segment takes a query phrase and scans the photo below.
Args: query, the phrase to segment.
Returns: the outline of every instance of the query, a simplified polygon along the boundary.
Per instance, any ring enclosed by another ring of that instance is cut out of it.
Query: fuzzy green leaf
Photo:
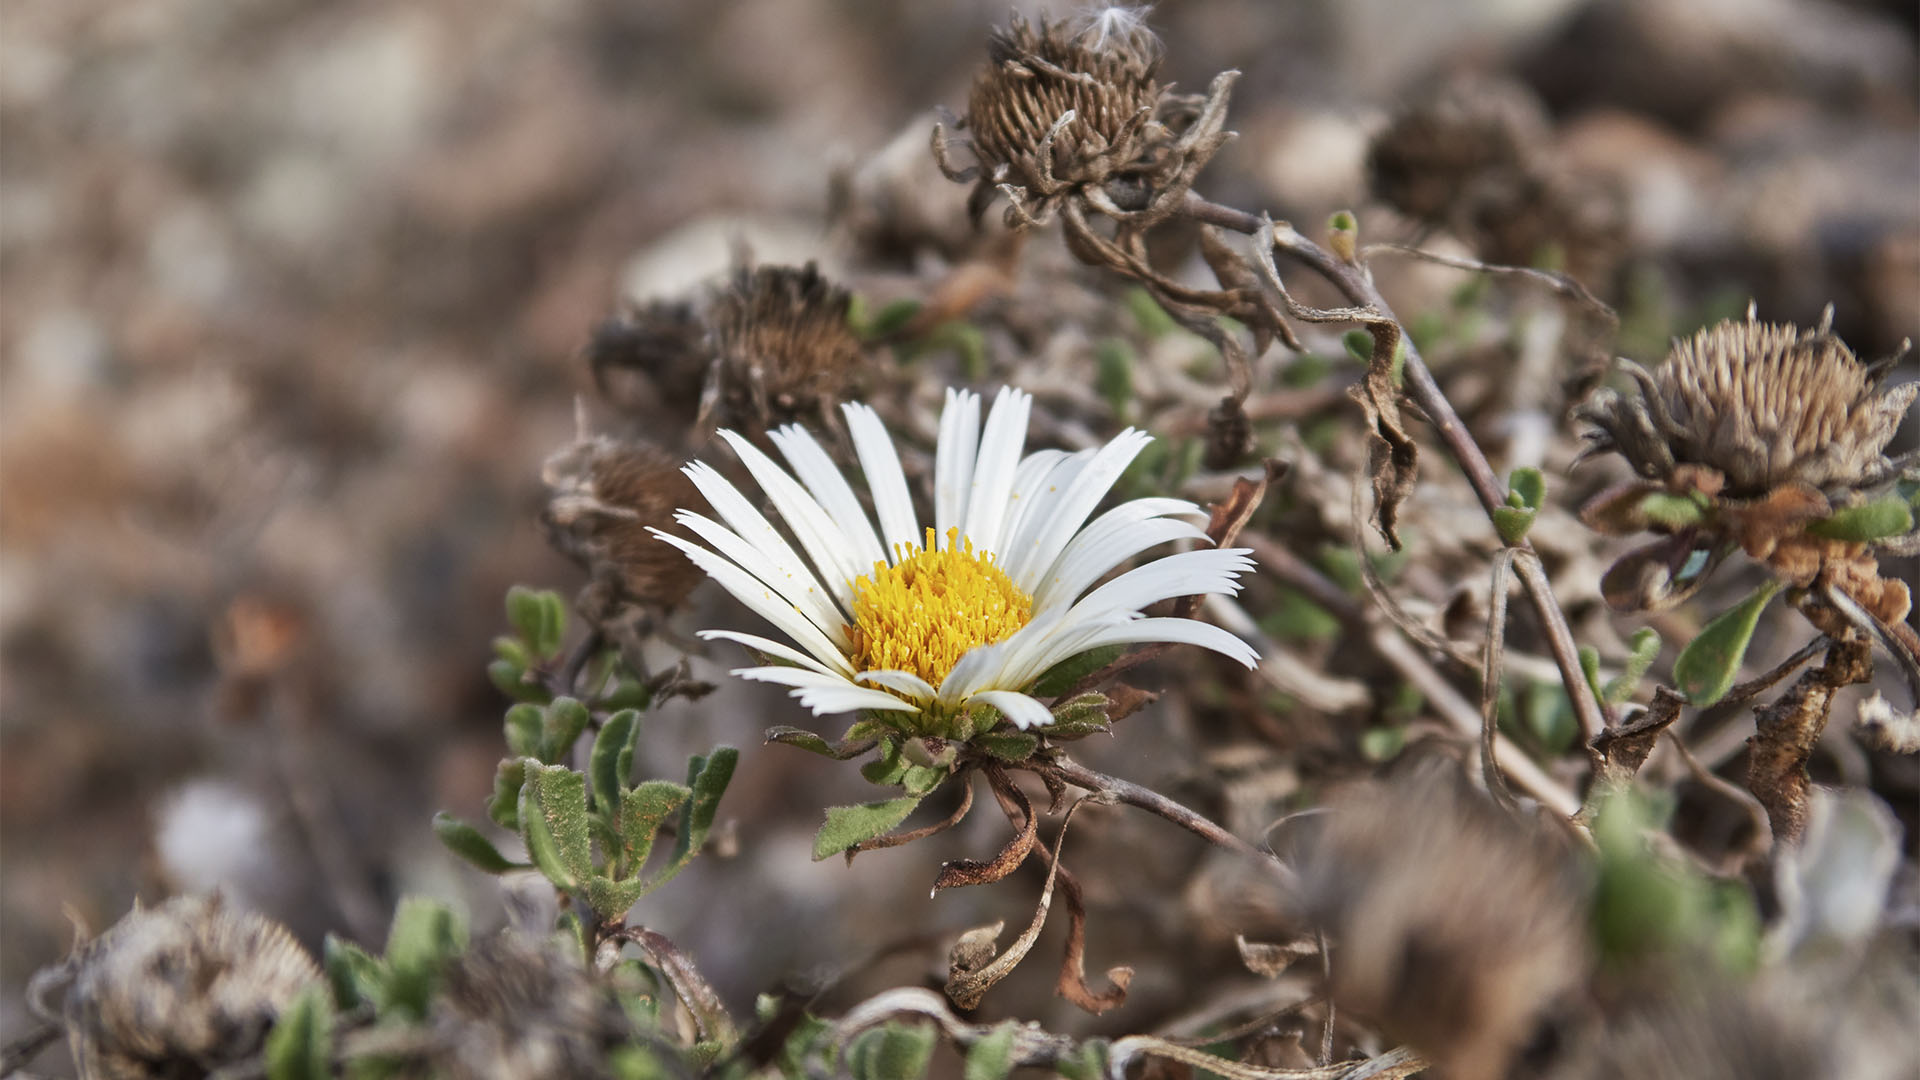
[[[485,872],[496,874],[528,868],[528,864],[518,863],[508,859],[475,827],[444,812],[437,812],[432,821],[432,827],[436,835],[449,850]]]
[[[389,933],[386,951],[387,978],[382,999],[378,1004],[381,1014],[397,1010],[414,1019],[425,1018],[432,992],[446,963],[466,947],[466,929],[450,908],[441,903],[420,897],[404,897],[397,908]]]
[[[975,1042],[967,1051],[962,1080],[1005,1080],[1010,1074],[1014,1065],[1013,1044],[1022,1026],[1018,1021],[1005,1021],[994,1028],[989,1034]]]
[[[1518,508],[1511,506],[1501,506],[1493,509],[1490,513],[1491,519],[1501,540],[1507,545],[1518,545],[1525,539],[1537,516],[1537,510],[1530,508]]]
[[[1136,359],[1132,349],[1124,340],[1115,338],[1102,341],[1095,346],[1096,372],[1095,389],[1106,402],[1115,416],[1123,421],[1128,417],[1134,392],[1133,371]]]
[[[690,759],[687,785],[693,792],[683,811],[673,857],[674,873],[698,853],[708,837],[721,799],[730,781],[738,760],[738,751],[731,747],[721,746],[714,749],[706,757],[696,756]]]
[[[542,761],[552,765],[561,762],[570,755],[575,742],[588,725],[590,718],[588,711],[578,700],[562,696],[554,699],[545,711],[538,756]]]
[[[586,882],[585,897],[588,905],[603,923],[620,919],[648,890],[647,882],[637,877],[618,882],[604,875],[596,874]]]
[[[1580,646],[1578,652],[1579,661],[1584,676],[1595,697],[1604,700],[1605,696],[1599,677],[1600,660],[1598,650],[1591,646]]]
[[[493,793],[488,805],[489,818],[502,827],[516,831],[520,829],[519,808],[520,793],[524,784],[526,757],[516,757],[500,761],[496,771]]]
[[[550,696],[538,680],[529,678],[525,668],[505,660],[493,660],[487,667],[488,678],[502,693],[516,701],[536,703],[544,703]]]
[[[818,733],[795,727],[777,726],[767,730],[765,738],[768,743],[780,743],[837,760],[847,760],[865,752],[873,747],[875,741],[870,738],[858,739],[849,737],[838,743],[831,743]]]
[[[642,727],[639,712],[626,708],[609,717],[594,740],[589,760],[589,773],[595,809],[610,818],[621,806],[621,794],[631,780],[633,755]]]
[[[672,814],[686,804],[693,794],[688,787],[665,780],[650,780],[626,792],[622,797],[619,813],[619,827],[622,849],[620,861],[629,875],[638,875],[649,858],[658,828]]]
[[[1694,706],[1710,705],[1720,700],[1732,686],[1763,610],[1782,586],[1778,581],[1769,581],[1753,592],[1748,598],[1717,616],[1684,648],[1676,659],[1673,671],[1678,688]]]
[[[948,768],[943,766],[910,765],[903,770],[901,778],[901,785],[910,795],[925,796],[939,786],[948,776]]]
[[[923,799],[921,795],[909,795],[898,799],[827,808],[825,822],[816,835],[813,847],[813,860],[819,861],[840,853],[858,843],[887,833],[907,818]]]
[[[585,776],[561,765],[545,765],[529,762],[519,808],[522,835],[533,863],[560,891],[575,891],[592,872],[591,846],[585,795]]]
[[[333,1013],[322,987],[310,986],[301,992],[292,1003],[277,1019],[265,1042],[263,1058],[267,1080],[331,1080]]]
[[[556,655],[564,638],[566,614],[564,603],[556,592],[544,590],[534,590],[515,585],[507,591],[506,604],[508,619],[536,657],[544,659]]]
[[[1510,491],[1519,496],[1524,507],[1537,510],[1544,504],[1546,486],[1543,474],[1537,467],[1521,467],[1512,471],[1509,478]]]
[[[916,1080],[925,1074],[935,1041],[934,1028],[924,1024],[904,1024],[889,1022],[883,1026],[862,1032],[848,1049],[845,1066],[855,1080]]]
[[[505,714],[504,727],[506,743],[511,753],[520,757],[539,757],[545,720],[543,710],[538,705],[524,703],[511,706]]]
[[[1039,736],[1027,732],[1013,731],[1001,728],[974,736],[970,742],[971,746],[1008,761],[1022,761],[1032,756],[1039,745]]]
[[[340,1010],[350,1010],[383,998],[386,972],[383,962],[358,945],[329,933],[324,942],[322,953],[324,970],[336,1005]]]
[[[1693,497],[1662,491],[1653,491],[1642,497],[1638,508],[1641,515],[1653,522],[1671,529],[1679,529],[1699,524],[1705,520],[1705,510]]]
[[[1915,523],[1913,510],[1899,494],[1891,494],[1874,501],[1841,509],[1826,518],[1809,524],[1806,530],[1814,536],[1852,542],[1869,543],[1912,531]]]
[[[1052,697],[1065,692],[1081,679],[1113,662],[1125,651],[1125,647],[1116,645],[1098,648],[1067,659],[1049,669],[1033,684],[1030,693],[1038,697]]]
[[[1663,645],[1662,638],[1655,629],[1648,627],[1636,631],[1631,640],[1631,652],[1621,674],[1608,682],[1599,696],[1609,704],[1618,705],[1631,699],[1645,675],[1659,655]]]
[[[902,752],[902,741],[896,738],[882,741],[880,745],[880,757],[861,766],[861,775],[871,783],[881,786],[890,786],[898,783],[908,763],[904,760]]]
[[[533,657],[522,640],[515,636],[501,635],[493,639],[492,646],[498,658],[512,665],[518,670],[522,670],[533,665]]]

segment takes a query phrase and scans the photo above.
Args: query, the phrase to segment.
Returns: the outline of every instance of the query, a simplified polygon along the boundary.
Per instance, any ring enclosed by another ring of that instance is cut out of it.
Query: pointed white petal
[[[848,403],[843,405],[843,412],[874,502],[887,558],[894,562],[896,549],[903,544],[910,550],[920,550],[922,539],[903,470],[891,439],[877,413],[864,404]]]
[[[855,687],[854,683],[846,678],[832,674],[798,668],[775,665],[730,669],[729,673],[740,678],[795,687]]]
[[[1038,563],[1041,536],[1061,510],[1064,500],[1094,456],[1095,451],[1085,450],[1062,456],[1033,485],[1024,505],[1017,531],[1011,531],[1002,559],[1002,567],[1016,583]]]
[[[675,513],[675,522],[707,542],[714,551],[770,587],[840,647],[845,639],[845,620],[831,602],[829,596],[809,572],[807,581],[796,581],[792,574],[774,562],[767,552],[749,543],[722,525],[692,511],[680,510]]]
[[[1033,727],[1050,725],[1054,719],[1050,711],[1036,699],[1023,693],[1002,690],[976,693],[971,700],[982,702],[999,710],[1022,731]]]
[[[766,655],[786,660],[825,674],[832,674],[831,670],[817,660],[785,644],[761,636],[726,630],[715,629],[699,631],[697,636],[704,640],[729,640],[758,651]]]
[[[722,430],[719,435],[727,441],[767,494],[798,540],[843,613],[852,611],[853,579],[871,569],[871,564],[862,567],[853,555],[854,545],[840,528],[801,485],[756,447],[732,431]]]
[[[1113,568],[1142,551],[1180,539],[1206,540],[1206,532],[1190,522],[1172,518],[1153,518],[1142,521],[1131,521],[1119,528],[1103,528],[1103,521],[1122,507],[1105,515],[1074,538],[1034,596],[1034,609],[1043,610],[1061,604],[1071,604],[1076,597]]]
[[[1039,491],[1054,467],[1068,456],[1064,451],[1047,449],[1026,456],[1017,467],[1008,500],[1008,512],[1000,525],[1000,535],[992,538],[986,545],[986,550],[993,552],[1004,569],[1006,562],[1005,553],[1027,517]]]
[[[831,594],[806,563],[771,523],[762,515],[720,474],[705,463],[696,461],[688,464],[683,470],[738,537],[762,553],[775,568],[775,576],[762,575],[762,579],[815,621],[837,646],[844,648],[846,643],[846,620],[832,601]]]
[[[854,670],[842,650],[792,604],[776,594],[772,588],[732,562],[698,545],[656,529],[650,529],[656,537],[682,550],[696,565],[736,598],[791,637],[809,653],[828,667],[851,676]]]
[[[976,550],[991,551],[1000,540],[1002,524],[1010,510],[1011,492],[1026,437],[1032,397],[1009,387],[1003,387],[996,399],[981,436],[962,528],[963,534],[970,539]]]
[[[912,713],[919,712],[918,706],[887,693],[857,686],[841,678],[784,667],[757,667],[732,670],[731,674],[745,679],[785,685],[794,688],[792,695],[817,714],[851,711],[857,709],[875,709]]]
[[[1044,516],[1033,524],[1039,525],[1032,548],[1023,553],[1025,561],[1014,583],[1031,595],[1043,575],[1102,499],[1127,466],[1151,440],[1150,435],[1128,428],[1097,452],[1075,479],[1060,501],[1057,511]]]
[[[1251,669],[1258,663],[1258,653],[1244,641],[1215,625],[1196,620],[1167,617],[1138,619],[1104,629],[1092,639],[1094,648],[1103,645],[1160,642],[1173,642],[1200,646],[1222,654]]]
[[[1158,601],[1181,596],[1219,593],[1236,594],[1241,586],[1236,575],[1254,569],[1246,549],[1204,549],[1176,553],[1135,568],[1102,585],[1073,606],[1068,618],[1073,621],[1118,613],[1132,614]]]
[[[916,674],[901,670],[877,669],[858,673],[855,677],[856,681],[868,683],[895,691],[917,701],[929,701],[935,697],[937,690]]]
[[[937,548],[944,551],[948,545],[948,529],[962,527],[975,466],[980,432],[978,395],[968,391],[958,391],[948,388],[942,415],[935,462],[935,540]]]
[[[833,461],[810,433],[797,425],[789,425],[773,432],[770,436],[786,458],[798,477],[854,546],[852,557],[863,572],[869,572],[875,562],[886,562],[886,553],[858,497]]]

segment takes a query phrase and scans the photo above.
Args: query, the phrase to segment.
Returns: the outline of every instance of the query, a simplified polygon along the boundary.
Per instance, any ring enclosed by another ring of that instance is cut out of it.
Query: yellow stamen
[[[935,550],[935,531],[928,528],[926,549],[905,554],[894,567],[877,562],[872,573],[855,579],[853,661],[857,670],[890,669],[910,671],[937,688],[965,651],[1004,640],[1031,620],[1032,597],[1020,590],[986,552],[975,552],[969,541],[962,544],[958,528],[948,529],[949,549]]]

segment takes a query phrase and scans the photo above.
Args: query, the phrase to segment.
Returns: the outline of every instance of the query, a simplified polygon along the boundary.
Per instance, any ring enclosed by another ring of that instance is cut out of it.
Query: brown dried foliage
[[[767,266],[737,269],[728,286],[717,295],[708,316],[716,365],[703,400],[703,413],[733,423],[756,423],[763,426],[803,414],[817,414],[831,421],[831,407],[844,397],[865,360],[861,343],[848,321],[852,295],[823,276],[812,262],[803,267]]]
[[[550,456],[541,473],[552,493],[540,520],[550,544],[589,571],[590,579],[578,602],[583,615],[598,626],[636,610],[663,612],[677,608],[704,576],[674,548],[659,541],[649,529],[677,530],[673,517],[677,509],[702,506],[704,502],[676,457],[645,443],[626,442],[603,436],[585,436]]]

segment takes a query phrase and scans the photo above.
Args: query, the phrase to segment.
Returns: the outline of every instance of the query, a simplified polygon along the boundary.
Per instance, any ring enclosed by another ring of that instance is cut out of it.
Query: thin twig
[[[1272,859],[1203,815],[1149,789],[1125,780],[1094,771],[1063,756],[1043,766],[1066,782],[1089,791],[1107,793],[1118,801],[1153,813],[1227,850],[1267,863],[1273,863]]]

